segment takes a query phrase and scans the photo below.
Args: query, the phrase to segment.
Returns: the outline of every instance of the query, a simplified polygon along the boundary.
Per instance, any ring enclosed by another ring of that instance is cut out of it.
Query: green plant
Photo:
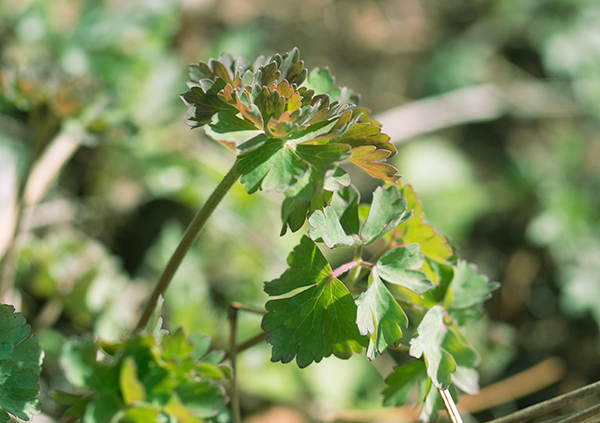
[[[427,223],[420,201],[410,185],[399,183],[398,170],[385,161],[397,151],[367,110],[358,107],[358,97],[348,88],[337,88],[328,69],[306,70],[297,50],[257,60],[253,63],[228,55],[190,67],[189,90],[181,95],[190,115],[189,126],[204,128],[206,133],[236,154],[235,163],[190,224],[158,282],[134,331],[116,343],[77,337],[65,342],[60,361],[68,381],[76,388],[71,394],[56,392],[55,399],[70,407],[65,415],[87,422],[123,422],[228,420],[221,382],[230,378],[231,420],[240,422],[236,382],[235,355],[265,338],[272,347],[271,361],[295,362],[302,368],[332,355],[342,359],[365,350],[369,361],[389,351],[400,364],[386,380],[384,402],[389,405],[403,405],[414,385],[418,385],[418,403],[422,405],[421,420],[431,421],[443,405],[439,392],[447,396],[456,387],[466,392],[476,392],[478,355],[464,333],[464,326],[481,315],[481,305],[498,285],[477,274],[476,268],[458,257],[448,240]],[[233,373],[222,363],[225,355],[209,351],[209,339],[179,330],[170,335],[161,329],[160,300],[183,259],[214,210],[239,177],[249,193],[273,190],[283,193],[281,235],[301,230],[307,220],[311,228],[287,257],[289,268],[278,278],[265,283],[264,289],[270,297],[262,323],[263,332],[243,345],[235,345],[238,306],[230,308],[231,340],[228,355]],[[370,203],[361,203],[359,191],[353,186],[345,164],[351,164],[385,183],[373,191]],[[333,267],[318,245],[322,243],[329,249],[351,249],[344,263]],[[0,406],[19,418],[31,418],[31,394],[26,405]],[[12,363],[33,363],[14,356]],[[14,339],[2,331],[3,340]]]

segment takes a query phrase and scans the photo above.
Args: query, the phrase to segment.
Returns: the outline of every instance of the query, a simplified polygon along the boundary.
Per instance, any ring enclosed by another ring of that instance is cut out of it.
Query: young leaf
[[[308,235],[313,241],[317,242],[321,239],[329,248],[344,247],[350,247],[362,244],[360,238],[356,235],[347,235],[344,231],[336,212],[332,207],[326,206],[323,211],[317,210],[311,213],[308,219],[309,223],[313,228],[308,231]]]
[[[379,277],[375,268],[371,275],[371,280],[367,290],[362,293],[355,301],[357,306],[357,314],[356,323],[362,336],[369,335],[369,346],[367,352],[367,357],[371,360],[375,359],[376,352],[382,353],[386,351],[387,346],[396,346],[400,341],[402,337],[402,328],[408,327],[408,318],[402,309]]]
[[[453,358],[447,351],[442,348],[442,344],[448,330],[444,322],[444,315],[445,311],[442,306],[433,306],[425,315],[417,329],[418,336],[414,338],[410,341],[410,355],[416,358],[424,357],[427,368],[427,374],[431,379],[434,386],[439,389],[447,389],[451,382],[451,373],[456,370],[456,364]]]
[[[417,383],[424,383],[427,376],[425,362],[416,360],[409,363],[399,366],[394,367],[393,372],[385,380],[386,387],[382,392],[385,406],[400,406],[405,403],[412,388]]]
[[[304,84],[306,86],[310,89],[313,89],[316,93],[320,94],[325,93],[330,93],[334,86],[335,80],[333,76],[332,77],[328,68],[315,68],[309,72],[308,77]]]
[[[30,334],[30,327],[26,323],[24,316],[20,313],[15,313],[14,307],[10,305],[0,304],[0,418],[5,417],[7,412],[22,420],[29,420],[39,412],[39,387],[38,382],[43,354],[36,336]]]
[[[353,351],[359,352],[366,339],[361,337],[355,322],[357,309],[351,295],[343,283],[332,276],[332,270],[325,258],[310,238],[304,236],[300,244],[292,252],[288,258],[289,267],[279,279],[265,283],[265,291],[271,295],[283,295],[303,286],[308,288],[293,296],[281,299],[271,300],[266,303],[267,314],[263,317],[262,328],[268,332],[267,342],[272,345],[272,361],[290,362],[295,357],[299,367],[303,368],[333,354],[341,358],[349,358]]]
[[[381,257],[376,264],[376,266],[382,278],[389,282],[403,286],[417,293],[422,293],[427,291],[434,286],[426,277],[424,273],[418,270],[423,266],[424,259],[424,255],[419,249],[419,244],[414,243],[406,246],[393,249]]]
[[[378,239],[396,226],[406,218],[406,201],[400,195],[398,190],[394,185],[387,188],[378,187],[373,194],[373,198],[369,213],[361,231],[361,238],[365,244],[369,244]]]
[[[377,147],[370,145],[364,145],[350,149],[351,156],[348,161],[358,166],[370,176],[376,179],[379,179],[390,182],[396,182],[400,177],[396,168],[385,161],[391,154],[390,151],[382,149],[377,149]]]
[[[445,307],[449,309],[462,309],[477,305],[478,307],[491,296],[491,292],[499,288],[499,283],[495,282],[491,282],[483,276],[477,274],[477,268],[463,260],[459,260],[458,264],[454,268],[454,275],[445,296],[444,303]]]

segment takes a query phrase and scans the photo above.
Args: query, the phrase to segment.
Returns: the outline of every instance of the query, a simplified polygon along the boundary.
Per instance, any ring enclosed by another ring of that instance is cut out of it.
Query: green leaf
[[[470,368],[461,366],[457,366],[457,370],[453,373],[452,378],[453,385],[454,385],[464,392],[468,394],[476,394],[479,390],[479,376],[477,370]]]
[[[445,264],[452,255],[452,249],[448,244],[446,239],[441,235],[431,226],[423,222],[422,218],[418,216],[413,216],[401,223],[394,229],[393,234],[395,241],[401,244],[407,244],[418,243],[425,257],[438,263]]]
[[[339,217],[339,221],[346,234],[358,234],[360,229],[359,226],[358,206],[360,195],[358,191],[354,186],[350,185],[350,186],[340,188],[333,196],[330,205],[336,212]]]
[[[119,411],[123,405],[117,393],[107,392],[99,395],[91,402],[89,404],[86,409],[82,419],[82,423],[108,423]]]
[[[424,383],[427,376],[425,362],[416,360],[409,363],[399,366],[394,367],[393,372],[385,380],[386,387],[382,392],[385,406],[400,406],[405,403],[413,386],[417,383]]]
[[[331,199],[332,192],[324,190],[322,194],[313,196],[310,201],[302,201],[295,197],[288,197],[283,201],[281,210],[282,226],[280,234],[281,236],[285,235],[288,226],[294,232],[300,229],[303,225],[306,219],[307,213],[318,209],[322,209]]]
[[[15,313],[14,307],[10,305],[0,304],[0,408],[18,418],[24,420],[29,420],[39,412],[39,388],[38,381],[43,355],[37,336],[30,335],[30,327],[26,323],[24,316],[20,313]],[[0,417],[3,418],[4,412]]]
[[[239,117],[234,111],[221,111],[213,116],[210,124],[204,127],[207,135],[216,140],[223,143],[233,143],[235,147],[263,133],[261,129],[259,129],[252,123]]]
[[[145,400],[146,396],[145,388],[138,378],[137,370],[137,365],[133,356],[128,356],[122,362],[120,374],[120,385],[121,391],[125,404],[129,405]]]
[[[417,328],[418,336],[410,340],[410,355],[416,358],[424,357],[427,368],[427,373],[435,387],[441,389],[446,389],[451,383],[451,373],[456,370],[456,364],[452,356],[441,347],[448,330],[444,322],[444,315],[445,311],[442,306],[437,305],[430,308]]]
[[[433,285],[426,277],[424,273],[418,270],[423,266],[424,256],[419,248],[419,244],[414,243],[406,246],[396,248],[388,252],[379,259],[376,266],[382,278],[387,281],[407,288],[417,293],[422,293],[431,289]]]
[[[335,80],[331,75],[328,68],[315,68],[309,72],[307,80],[306,79],[305,84],[309,89],[313,89],[317,94],[326,94],[331,92],[334,86]]]
[[[309,165],[300,159],[294,150],[285,146],[284,140],[278,139],[269,139],[263,145],[240,156],[240,161],[237,166],[237,171],[242,174],[241,182],[246,185],[246,189],[250,194],[260,189],[267,191],[273,189],[284,192],[294,186],[298,181],[309,169]]]
[[[162,418],[160,409],[150,406],[146,406],[144,407],[135,407],[127,409],[123,415],[124,416],[119,419],[119,423],[160,423],[165,420]]]
[[[396,226],[406,218],[406,201],[400,195],[398,190],[395,186],[391,186],[385,189],[379,186],[374,192],[371,206],[366,220],[361,231],[361,238],[365,244],[369,244],[378,239]]]
[[[308,220],[313,229],[308,230],[308,235],[313,241],[318,242],[321,240],[330,248],[343,247],[351,247],[363,243],[357,235],[347,235],[344,231],[336,212],[332,207],[326,206],[323,211],[317,210],[311,213]]]
[[[422,401],[422,406],[421,411],[419,415],[419,420],[423,422],[432,422],[436,420],[438,415],[438,411],[444,408],[443,401],[437,389],[435,389],[431,383],[429,383],[426,392],[423,397]]]
[[[164,408],[165,411],[176,418],[179,423],[202,423],[202,420],[194,415],[194,414],[179,398],[176,394],[172,394]]]
[[[448,259],[453,255],[452,249],[448,244],[446,238],[441,235],[431,226],[424,222],[425,216],[423,212],[422,204],[411,185],[404,185],[401,190],[402,196],[407,200],[407,212],[411,212],[412,216],[407,220],[399,224],[392,233],[395,241],[400,244],[405,244],[418,243],[421,250],[427,258],[441,264],[446,264]],[[423,269],[433,279],[433,272],[426,261]]]
[[[474,367],[480,364],[480,358],[479,354],[468,340],[455,325],[451,325],[443,341],[442,346],[447,352],[451,354],[454,360],[458,366],[469,367]]]
[[[367,289],[356,299],[357,311],[356,323],[359,329],[361,335],[369,335],[369,346],[367,352],[367,357],[371,360],[375,359],[376,351],[381,354],[386,351],[387,346],[397,346],[402,337],[402,328],[408,327],[408,320],[407,316],[378,276],[376,269],[374,269],[371,275],[371,280]]]
[[[445,296],[444,305],[449,309],[461,309],[470,307],[475,305],[479,306],[488,299],[493,291],[499,288],[500,284],[496,282],[491,282],[485,277],[477,274],[477,267],[463,260],[459,260],[457,265],[454,268],[454,275]]]
[[[295,357],[299,367],[303,368],[333,354],[340,358],[349,358],[353,351],[359,352],[366,339],[361,337],[355,322],[357,309],[351,295],[343,283],[332,276],[332,269],[322,254],[311,239],[304,235],[300,243],[292,252],[288,258],[289,267],[280,278],[265,284],[265,291],[271,295],[281,295],[289,293],[295,289],[308,286],[306,289],[290,297],[268,301],[266,305],[267,312],[262,321],[262,328],[268,332],[267,341],[272,347],[272,361],[290,362]]]
[[[23,362],[18,362],[7,360],[0,360],[0,407],[16,417],[23,420],[30,420],[35,414],[39,413],[39,403],[38,398],[39,392],[38,379],[38,375],[34,369],[27,368]]]

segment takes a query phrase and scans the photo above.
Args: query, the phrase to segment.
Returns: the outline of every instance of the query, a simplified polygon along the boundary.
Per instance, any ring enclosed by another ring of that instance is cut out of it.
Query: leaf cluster
[[[329,202],[333,192],[350,184],[350,177],[338,166],[343,160],[355,164],[373,177],[392,182],[398,180],[397,169],[384,161],[397,151],[376,122],[368,117],[368,111],[357,107],[358,97],[349,88],[337,87],[328,69],[314,69],[309,72],[299,58],[298,50],[294,49],[282,56],[277,54],[267,59],[261,57],[253,63],[226,54],[215,60],[190,66],[189,90],[181,95],[190,115],[188,124],[193,127],[204,126],[207,134],[235,152],[238,158],[237,169],[249,194],[261,190],[274,190],[285,193],[286,197],[282,207],[283,233],[289,228],[296,232],[302,225],[308,212],[321,208]]]
[[[71,338],[65,342],[60,359],[67,380],[79,390],[73,393],[54,392],[54,398],[59,402],[68,406],[65,415],[81,419],[83,423],[128,422],[161,422],[166,421],[188,423],[195,423],[209,420],[223,412],[226,399],[223,388],[217,383],[231,376],[229,367],[218,364],[223,358],[223,353],[209,352],[210,337],[195,334],[188,337],[181,328],[171,334],[158,330],[151,334],[145,333],[136,334],[119,343],[109,343],[86,338]]]
[[[410,185],[381,187],[374,191],[371,204],[361,204],[358,191],[351,185],[335,192],[330,204],[309,214],[308,219],[311,228],[288,258],[289,268],[277,279],[265,283],[265,291],[274,298],[266,303],[267,313],[263,320],[263,329],[268,332],[267,342],[272,345],[272,361],[289,362],[295,358],[298,365],[304,367],[331,355],[346,358],[365,347],[367,357],[372,360],[389,349],[405,352],[415,360],[397,367],[386,381],[388,387],[383,391],[385,403],[398,405],[404,402],[413,386],[419,385],[422,420],[430,420],[441,405],[437,390],[457,387],[467,392],[477,391],[477,367],[479,356],[463,332],[464,325],[481,314],[481,305],[498,285],[477,274],[475,267],[458,258],[446,239],[427,223],[420,201]],[[353,260],[334,269],[315,243],[322,243],[329,248],[355,248]]]

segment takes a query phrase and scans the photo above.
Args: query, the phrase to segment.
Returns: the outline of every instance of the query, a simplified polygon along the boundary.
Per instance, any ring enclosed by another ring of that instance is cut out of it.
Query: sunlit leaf
[[[349,358],[353,351],[360,351],[366,339],[361,337],[355,322],[357,309],[352,297],[343,283],[332,275],[332,269],[312,240],[305,236],[288,257],[289,268],[280,278],[265,284],[265,290],[271,295],[283,295],[301,287],[308,287],[302,291],[290,297],[268,301],[266,305],[267,313],[263,319],[262,326],[268,333],[267,342],[272,345],[272,361],[289,362],[295,358],[299,367],[305,367],[313,362],[318,362],[332,354],[342,358]]]
[[[410,355],[416,358],[424,357],[427,368],[427,374],[432,380],[434,386],[440,389],[445,389],[451,384],[451,373],[456,370],[456,363],[450,354],[441,347],[448,330],[444,322],[444,315],[445,309],[441,306],[434,306],[428,310],[417,329],[418,336],[414,338],[410,341]]]
[[[403,247],[396,248],[388,252],[381,257],[376,264],[378,270],[382,278],[389,282],[403,286],[417,293],[422,293],[427,291],[434,286],[419,269],[423,267],[424,256],[419,248],[419,244],[414,243]]]
[[[369,335],[369,346],[367,352],[367,357],[371,360],[375,359],[376,352],[383,353],[388,346],[397,346],[402,337],[402,328],[408,327],[408,318],[402,309],[379,277],[376,271],[373,271],[371,280],[367,289],[356,299],[357,311],[356,323],[362,336]]]
[[[400,195],[398,190],[394,185],[387,188],[379,187],[373,192],[373,198],[369,212],[360,234],[361,238],[365,244],[370,244],[384,235],[389,231],[395,227],[406,218],[406,201]]]
[[[336,212],[333,208],[328,206],[323,211],[317,210],[311,213],[308,220],[313,229],[308,230],[308,235],[312,240],[317,242],[321,239],[329,248],[344,247],[349,247],[359,245],[363,243],[357,235],[347,235],[344,230],[340,222]]]

